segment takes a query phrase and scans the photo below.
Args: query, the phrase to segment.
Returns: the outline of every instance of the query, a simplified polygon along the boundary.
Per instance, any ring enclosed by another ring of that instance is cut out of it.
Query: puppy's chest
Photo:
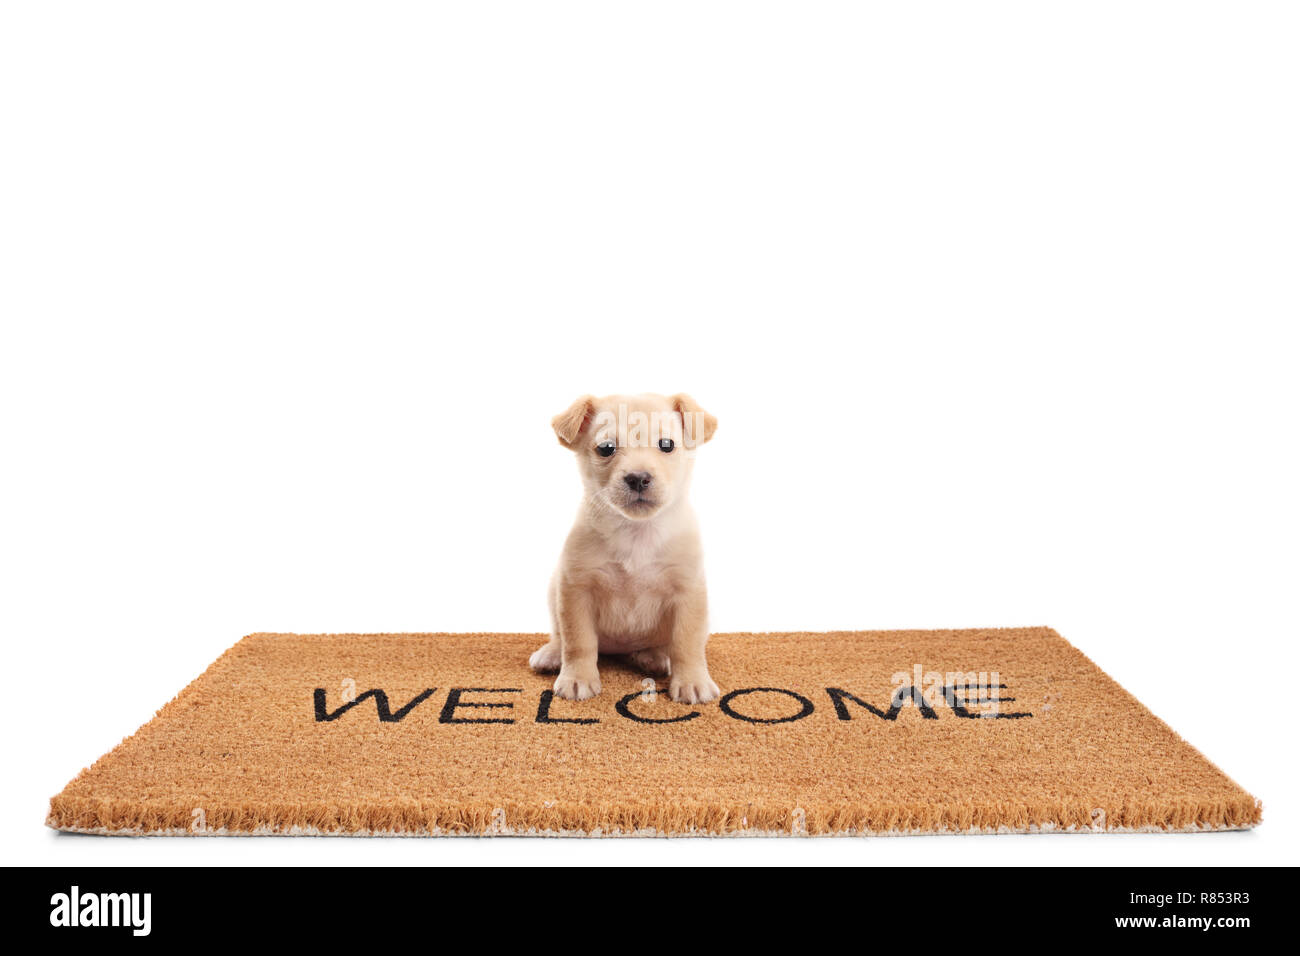
[[[673,582],[666,565],[657,563],[631,565],[615,562],[606,565],[599,571],[603,590],[608,591],[611,596],[626,595],[660,595],[667,599],[673,591]]]
[[[637,562],[615,561],[603,566],[600,575],[601,581],[596,608],[598,628],[602,634],[601,649],[610,652],[620,649],[606,646],[608,637],[651,635],[657,631],[667,605],[672,599],[675,589],[675,582],[664,564],[653,561]]]

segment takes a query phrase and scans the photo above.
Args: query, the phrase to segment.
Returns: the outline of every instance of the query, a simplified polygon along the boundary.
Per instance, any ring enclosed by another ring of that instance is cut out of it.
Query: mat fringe
[[[462,805],[381,807],[295,806],[248,806],[230,809],[206,807],[203,829],[193,830],[192,809],[143,805],[124,801],[104,801],[55,797],[46,824],[59,831],[105,835],[253,835],[670,837],[679,836],[884,836],[932,834],[1198,832],[1249,829],[1261,822],[1261,805],[1251,797],[1212,805],[1192,803],[1134,804],[1112,808],[1072,806],[1028,807],[1006,803],[962,806],[793,808],[654,806],[590,806],[562,807]]]

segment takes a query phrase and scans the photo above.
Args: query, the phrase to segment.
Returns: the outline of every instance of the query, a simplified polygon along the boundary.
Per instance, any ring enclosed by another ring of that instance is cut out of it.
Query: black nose
[[[631,490],[638,492],[642,492],[651,484],[652,478],[649,472],[639,472],[627,473],[624,477],[625,482]]]

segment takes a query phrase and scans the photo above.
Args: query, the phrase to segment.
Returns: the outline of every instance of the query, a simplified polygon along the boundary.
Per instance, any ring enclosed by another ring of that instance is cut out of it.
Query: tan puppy
[[[540,671],[559,671],[553,688],[558,696],[581,701],[601,693],[597,653],[626,654],[644,671],[670,677],[669,692],[673,700],[694,704],[716,700],[720,691],[709,675],[704,651],[708,636],[706,591],[696,519],[687,498],[696,446],[711,439],[718,422],[687,395],[582,397],[551,422],[561,443],[575,452],[586,493],[550,586],[551,640],[531,656],[529,666]]]

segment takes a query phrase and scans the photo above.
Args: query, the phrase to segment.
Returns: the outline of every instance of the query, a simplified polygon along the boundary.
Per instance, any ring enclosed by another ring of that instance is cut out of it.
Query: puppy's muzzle
[[[624,475],[624,481],[631,491],[640,494],[645,492],[652,482],[652,477],[649,472],[642,471],[638,472],[631,472]]]

